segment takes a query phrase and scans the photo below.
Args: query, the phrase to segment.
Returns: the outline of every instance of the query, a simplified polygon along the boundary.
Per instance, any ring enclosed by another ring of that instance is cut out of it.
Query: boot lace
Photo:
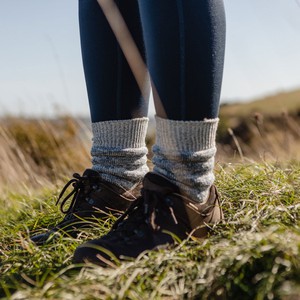
[[[73,178],[67,182],[67,183],[63,188],[56,202],[56,206],[60,204],[60,209],[62,213],[67,214],[73,212],[78,203],[79,195],[84,190],[87,185],[89,181],[89,179],[86,175],[82,176],[78,173],[74,173],[73,176],[75,178]],[[71,185],[73,186],[73,190],[68,194],[64,197],[63,197],[66,191],[69,187]],[[72,197],[70,204],[66,210],[65,208],[66,202]]]
[[[179,224],[177,220],[172,207],[172,201],[167,195],[163,195],[157,192],[143,189],[142,194],[127,210],[114,224],[111,231],[118,232],[123,236],[132,232],[133,231],[135,232],[144,225],[154,231],[160,231],[160,226],[157,222],[157,216],[159,212],[163,210],[168,211],[172,218],[175,224]]]

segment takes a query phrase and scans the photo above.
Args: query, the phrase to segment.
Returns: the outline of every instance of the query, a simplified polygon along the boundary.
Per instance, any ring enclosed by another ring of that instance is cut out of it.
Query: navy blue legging
[[[222,0],[115,0],[143,57],[147,62],[151,77],[161,100],[168,118],[174,120],[202,120],[206,118],[216,118],[218,114],[220,94],[222,81],[225,43],[225,14]],[[79,20],[83,63],[90,107],[92,122],[126,119],[146,116],[148,108],[129,66],[99,5],[96,0],[79,0]]]

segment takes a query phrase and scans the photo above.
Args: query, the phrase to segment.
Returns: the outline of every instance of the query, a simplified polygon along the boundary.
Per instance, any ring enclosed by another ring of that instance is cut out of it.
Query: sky
[[[81,58],[79,37],[77,0],[0,0],[0,116],[8,113],[19,115],[52,116],[57,113],[69,113],[73,115],[87,116],[89,112],[88,103]],[[225,4],[227,24],[227,37],[225,63],[221,102],[246,101],[270,94],[300,88],[300,0],[224,0]],[[154,112],[152,105],[149,114]]]

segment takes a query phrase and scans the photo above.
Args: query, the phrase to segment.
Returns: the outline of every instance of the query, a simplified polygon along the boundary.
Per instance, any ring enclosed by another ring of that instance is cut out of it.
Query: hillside
[[[246,103],[226,104],[221,106],[220,113],[220,122],[217,140],[219,144],[220,161],[226,161],[238,158],[248,158],[256,160],[264,159],[283,160],[299,159],[300,139],[300,90],[296,90],[270,96],[250,102]]]
[[[245,103],[241,103],[227,104],[221,105],[220,114],[227,117],[237,116],[242,117],[247,116],[253,113],[258,112],[264,114],[274,114],[283,112],[287,112],[293,114],[300,113],[300,89],[287,92],[283,92]]]

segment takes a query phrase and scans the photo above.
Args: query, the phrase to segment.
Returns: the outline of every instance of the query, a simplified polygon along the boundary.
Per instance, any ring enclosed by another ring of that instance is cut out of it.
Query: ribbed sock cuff
[[[182,152],[195,152],[208,149],[215,147],[216,132],[217,130],[219,119],[217,118],[213,119],[209,119],[202,121],[181,121],[165,119],[156,116],[156,126],[157,130],[156,137],[156,144],[158,144],[162,150],[166,149],[168,151],[172,149]]]
[[[149,119],[145,117],[143,118],[139,118],[127,120],[117,120],[98,122],[92,123],[93,140],[94,144],[97,144],[97,147],[114,148],[126,149],[127,148],[139,148],[145,146],[145,141],[148,123]]]

